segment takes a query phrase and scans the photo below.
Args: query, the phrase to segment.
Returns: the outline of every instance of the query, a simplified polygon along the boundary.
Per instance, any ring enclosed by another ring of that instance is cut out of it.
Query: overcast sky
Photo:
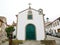
[[[29,7],[28,3],[31,3],[32,4],[31,7],[37,10],[40,8],[42,8],[44,12],[45,16],[45,19],[48,17],[50,21],[52,21],[59,17],[60,15],[60,0],[0,0],[0,16],[5,16],[7,19],[7,23],[10,24],[14,21],[16,21],[16,16],[15,15],[19,13],[19,12],[28,8]]]

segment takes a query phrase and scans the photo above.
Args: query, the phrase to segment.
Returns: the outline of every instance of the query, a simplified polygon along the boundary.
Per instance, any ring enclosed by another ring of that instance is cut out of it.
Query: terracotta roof
[[[46,26],[50,24],[52,22],[46,22],[45,25]]]
[[[57,20],[59,20],[60,22],[60,17],[59,17],[52,22],[50,22],[50,23],[45,26],[47,26],[51,24]]]

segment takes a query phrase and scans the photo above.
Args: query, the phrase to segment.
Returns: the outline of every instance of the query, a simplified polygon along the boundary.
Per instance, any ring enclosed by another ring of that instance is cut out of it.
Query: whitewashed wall
[[[27,10],[23,12],[18,15],[18,19],[17,28],[17,39],[20,40],[25,40],[25,38],[26,32],[25,34],[26,30],[25,29],[27,24],[34,24],[36,28],[36,40],[44,40],[45,37],[44,28],[43,15],[39,15],[39,12],[32,10],[33,19],[32,20],[28,20],[27,16],[28,16],[27,12],[28,14],[28,10]]]
[[[51,24],[47,24],[49,25],[45,28],[48,33],[49,33],[50,29],[53,31],[53,35],[54,34],[58,33],[58,29],[60,29],[60,22],[59,20],[56,20]],[[53,25],[56,21],[57,24],[57,21],[58,21],[59,25],[54,24],[56,25],[54,27]],[[51,27],[49,27],[50,25]],[[56,32],[55,33],[55,31],[56,31]],[[51,26],[51,25],[52,25],[52,26]]]

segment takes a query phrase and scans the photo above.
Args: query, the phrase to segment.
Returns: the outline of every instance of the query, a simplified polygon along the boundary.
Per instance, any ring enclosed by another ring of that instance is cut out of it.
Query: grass
[[[21,40],[14,40],[13,39],[12,44],[15,45],[23,44],[23,41]]]
[[[19,40],[15,39],[17,40],[12,40],[12,45],[16,45],[23,44],[23,40]],[[6,43],[4,42],[9,41],[9,39],[5,39],[7,40],[2,41],[2,43]]]

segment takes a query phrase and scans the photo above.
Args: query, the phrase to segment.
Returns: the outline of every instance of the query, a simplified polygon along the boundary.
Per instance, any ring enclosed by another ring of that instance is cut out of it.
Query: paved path
[[[26,41],[22,44],[18,44],[21,45],[44,45],[39,43],[41,42],[39,41]],[[47,38],[47,40],[55,40],[57,45],[60,45],[60,38],[55,37],[51,36],[48,35]],[[0,44],[2,45],[8,45],[10,43],[6,42],[4,43]]]
[[[7,42],[3,43],[0,45],[9,45],[9,43]]]
[[[21,45],[43,45],[45,44],[41,44],[40,41],[36,41],[30,40],[32,41],[24,41],[24,43],[22,44],[18,44]],[[8,45],[8,42],[4,42],[6,43],[0,44],[3,45]]]
[[[47,40],[55,40],[56,41],[56,45],[60,45],[60,38],[55,37],[47,35]]]
[[[26,41],[22,44],[18,44],[21,45],[45,45],[40,43],[42,42],[39,41],[36,41],[30,40],[31,41],[27,40],[29,41]]]

